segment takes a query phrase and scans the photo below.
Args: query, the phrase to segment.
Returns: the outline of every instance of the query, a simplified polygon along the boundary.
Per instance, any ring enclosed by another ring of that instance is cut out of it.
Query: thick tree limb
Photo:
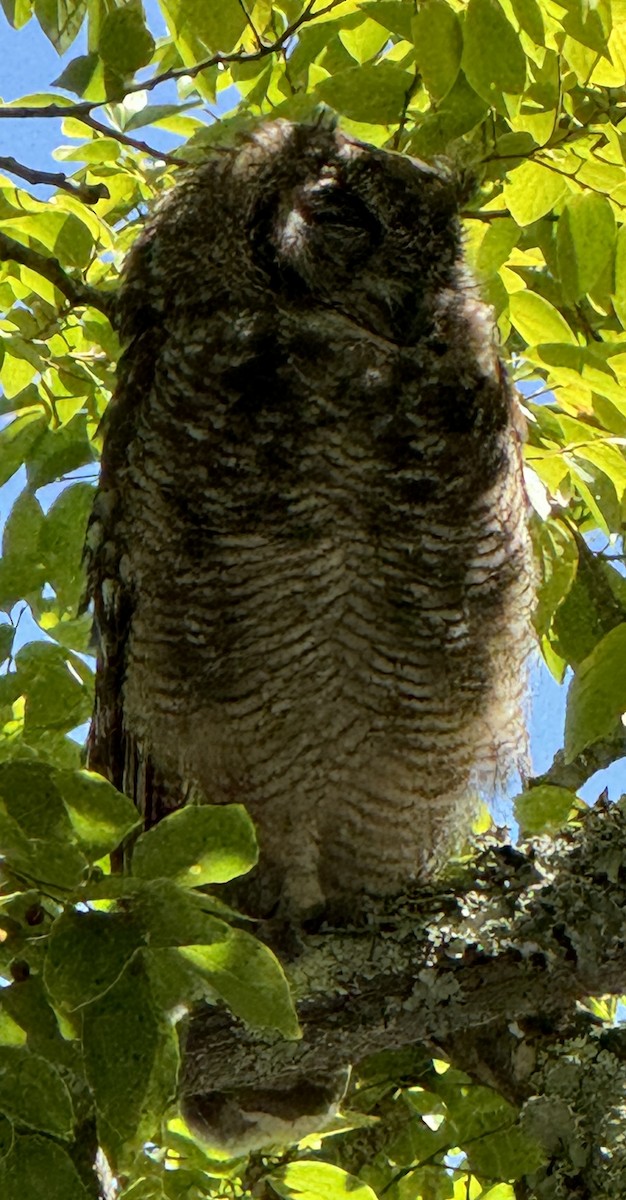
[[[548,784],[568,788],[575,791],[597,772],[606,769],[613,763],[626,756],[626,730],[621,725],[611,737],[594,743],[579,754],[571,763],[566,763],[563,750],[557,753],[551,765],[545,773],[529,782],[529,786]]]
[[[577,829],[523,852],[496,846],[484,852],[470,887],[405,896],[400,903],[374,905],[365,925],[302,935],[302,949],[288,966],[298,996],[303,1039],[287,1043],[273,1036],[254,1034],[219,1009],[205,1010],[190,1023],[183,1088],[191,1114],[207,1093],[233,1097],[239,1089],[293,1086],[298,1078],[316,1077],[378,1050],[418,1043],[448,1056],[455,1065],[495,1088],[522,1109],[522,1124],[543,1147],[548,1166],[526,1182],[519,1196],[600,1198],[625,1194],[626,1150],[620,1140],[626,1049],[622,1034],[597,1027],[580,1006],[588,994],[619,994],[626,989],[626,951],[623,914],[626,908],[626,807],[598,804]],[[579,1180],[563,1191],[565,1178]]]
[[[66,273],[56,258],[48,257],[18,242],[4,234],[0,233],[0,261],[11,260],[37,272],[53,284],[69,302],[72,307],[92,306],[111,318],[116,298],[113,293],[108,293],[84,283]]]

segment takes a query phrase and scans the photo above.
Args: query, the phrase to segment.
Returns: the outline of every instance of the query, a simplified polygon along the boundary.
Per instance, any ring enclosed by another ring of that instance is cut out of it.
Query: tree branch
[[[541,1191],[532,1180],[526,1196],[570,1195],[588,1200],[619,1194],[626,1179],[626,1150],[612,1126],[626,1079],[626,1045],[609,1043],[608,1036],[580,1006],[588,994],[620,994],[626,987],[626,952],[623,929],[626,889],[626,806],[597,804],[577,828],[523,851],[496,845],[484,852],[471,879],[456,889],[421,891],[392,902],[371,904],[365,924],[302,936],[302,950],[289,965],[303,1031],[303,1040],[291,1043],[247,1028],[220,1009],[205,1009],[191,1021],[186,1048],[183,1110],[196,1128],[252,1090],[293,1089],[299,1079],[317,1079],[376,1051],[420,1043],[503,1094],[521,1108],[521,1124],[543,1148],[548,1175],[582,1178],[585,1191]],[[621,1186],[603,1191],[606,1168],[599,1147],[616,1142],[610,1167]],[[568,1129],[555,1138],[555,1108]],[[555,1057],[571,1064],[567,1071],[554,1071]],[[584,1099],[600,1092],[602,1105]]]
[[[183,78],[194,78],[210,67],[235,63],[244,65],[255,62],[279,52],[305,23],[323,16],[345,1],[332,0],[314,13],[316,0],[310,0],[300,16],[290,23],[273,43],[260,45],[256,50],[248,52],[238,51],[227,53],[218,52],[193,65],[168,69],[150,79],[131,84],[125,91],[125,96],[141,91],[152,91],[162,83],[173,81]],[[72,117],[80,119],[97,108],[109,103],[108,98],[95,101],[84,101],[73,104],[51,104],[46,106],[22,105],[0,108],[0,119],[43,118],[61,118]]]
[[[0,233],[0,261],[10,260],[33,270],[51,282],[66,299],[72,307],[91,306],[102,312],[111,319],[115,302],[115,294],[105,292],[82,282],[66,273],[56,258],[48,257],[18,242],[4,234]]]
[[[144,141],[136,139],[113,127],[106,125],[87,113],[77,118],[81,123],[104,135],[113,139],[119,143],[135,149],[157,160],[163,161],[174,165],[183,167],[188,165],[188,161],[180,158],[174,153],[157,150]]]
[[[20,163],[13,156],[0,156],[0,168],[33,184],[40,185],[51,185],[68,192],[84,203],[91,205],[109,197],[109,191],[103,183],[92,185],[74,182],[62,173],[48,172],[30,168]]]

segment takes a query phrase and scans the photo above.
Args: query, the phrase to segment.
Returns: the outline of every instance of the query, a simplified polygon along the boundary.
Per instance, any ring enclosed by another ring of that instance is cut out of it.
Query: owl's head
[[[292,302],[336,307],[371,327],[373,331],[400,341],[411,340],[413,323],[429,292],[449,284],[460,255],[457,186],[453,176],[419,161],[369,146],[342,132],[326,119],[306,126],[277,121],[261,126],[232,162],[233,179],[245,181],[247,234],[256,265],[267,274],[273,287]]]
[[[161,313],[165,316],[175,307],[252,310],[272,303],[291,313],[324,309],[344,316],[385,339],[410,344],[424,332],[425,315],[433,309],[433,293],[452,284],[460,255],[457,182],[452,175],[422,162],[364,144],[336,128],[326,117],[304,125],[280,120],[264,123],[234,148],[219,152],[190,172],[157,209],[128,259],[119,305],[121,332],[131,336]]]

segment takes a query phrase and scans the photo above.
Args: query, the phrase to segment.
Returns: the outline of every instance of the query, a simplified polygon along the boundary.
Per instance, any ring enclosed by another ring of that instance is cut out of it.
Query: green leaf
[[[34,7],[35,14],[42,29],[60,55],[64,55],[75,39],[79,32],[88,9],[87,0],[35,0]]]
[[[626,328],[626,225],[621,225],[618,232],[616,242],[615,269],[615,294],[613,298],[614,307],[622,328]]]
[[[411,41],[411,12],[404,0],[360,0],[359,9],[378,22],[385,28],[402,39]]]
[[[70,91],[79,96],[85,96],[95,81],[99,81],[102,70],[102,61],[97,53],[91,53],[79,56],[71,60],[59,76],[54,81],[54,86]]]
[[[558,310],[539,294],[525,291],[512,293],[509,299],[510,320],[524,339],[531,345],[563,342],[576,344],[575,336]]]
[[[252,823],[243,805],[191,805],[170,814],[158,824],[139,837],[133,852],[132,869],[135,876],[145,879],[162,877],[174,879],[177,883],[190,887],[198,887],[208,883],[223,883],[250,870],[258,860],[258,849]]]
[[[568,789],[550,785],[539,785],[530,789],[516,798],[514,802],[515,816],[524,835],[531,835],[557,832],[569,818],[576,800],[576,795]]]
[[[41,882],[71,888],[79,882],[87,864],[85,858],[72,843],[71,827],[55,783],[53,769],[46,764],[30,760],[15,759],[0,764],[0,851],[14,870]]]
[[[37,559],[39,538],[44,522],[43,512],[39,503],[29,490],[23,490],[14,503],[6,523],[2,541],[2,556],[20,556],[31,559]]]
[[[28,459],[31,449],[47,428],[47,420],[40,408],[29,408],[14,418],[5,428],[0,431],[0,486],[7,482],[23,463]],[[3,375],[0,370],[0,382]]]
[[[337,111],[356,121],[377,124],[392,124],[398,121],[404,106],[406,96],[413,83],[412,76],[396,64],[385,61],[376,64],[344,69],[318,83],[314,94]]]
[[[47,642],[31,642],[23,646],[16,655],[16,664],[22,689],[26,693],[25,735],[35,734],[43,729],[67,732],[91,717],[92,693],[85,681],[90,679],[90,670],[70,651],[65,651],[61,646]]]
[[[0,1163],[0,1192],[4,1200],[57,1200],[89,1200],[87,1192],[68,1153],[59,1145],[48,1138],[33,1136],[17,1136],[10,1152]]]
[[[409,153],[418,155],[430,159],[436,154],[444,152],[449,144],[471,130],[483,120],[487,111],[487,104],[469,85],[463,73],[460,72],[453,86],[436,110],[425,115],[410,138],[407,149]]]
[[[476,258],[475,269],[478,275],[483,279],[495,274],[508,259],[511,251],[520,238],[520,231],[516,223],[512,220],[504,218],[490,223],[481,242]]]
[[[45,984],[55,1004],[70,1011],[92,1002],[111,989],[144,941],[140,929],[126,913],[69,910],[54,922],[50,936],[45,968]]]
[[[93,236],[87,225],[73,213],[68,213],[54,244],[54,250],[55,254],[64,267],[73,267],[84,268],[89,264],[92,254],[94,241]]]
[[[83,554],[87,522],[92,509],[95,492],[91,484],[77,483],[63,490],[50,509],[42,527],[39,544],[45,564],[47,580],[54,589],[60,608],[71,610],[76,608],[83,594],[85,585],[83,563]]]
[[[438,101],[445,96],[456,81],[460,69],[463,46],[463,39],[460,22],[457,14],[445,0],[430,0],[427,4],[420,7],[412,22],[412,29],[416,50],[416,60],[426,87],[433,98]]]
[[[571,762],[587,746],[613,732],[617,722],[626,709],[626,623],[622,623],[608,633],[597,645],[576,671],[568,692],[565,731],[565,748],[566,762]]]
[[[176,1031],[170,1020],[155,1002],[149,978],[143,963],[138,959],[131,962],[117,982],[99,999],[85,1008],[83,1023],[83,1041],[86,1071],[96,1104],[99,1138],[115,1171],[120,1151],[125,1150],[122,1163],[147,1141],[159,1139],[164,1115],[175,1096],[179,1057]]]
[[[9,22],[14,28],[18,29],[22,27],[31,19],[33,0],[1,0],[2,8]]]
[[[521,27],[538,46],[544,45],[545,37],[545,31],[542,10],[536,0],[512,0],[512,7],[515,15]]]
[[[560,217],[557,228],[557,254],[559,273],[566,297],[571,301],[575,301],[592,289],[613,252],[616,232],[612,206],[607,198],[591,193],[573,196],[567,203]]]
[[[526,59],[517,33],[506,17],[498,0],[470,0],[466,13],[463,31],[464,44],[462,61],[463,69],[471,86],[492,105],[507,114],[503,99],[504,94],[519,94],[524,90],[526,79]]]
[[[89,861],[94,862],[116,848],[123,840],[141,821],[136,808],[132,801],[115,789],[112,784],[98,774],[85,770],[72,771],[60,770],[54,776],[78,842]]]
[[[94,450],[87,433],[85,413],[78,413],[72,420],[53,432],[47,427],[39,438],[26,464],[29,484],[35,490],[44,485],[53,482],[65,474],[94,460]]]
[[[141,4],[131,2],[120,8],[113,8],[107,14],[102,24],[98,46],[98,51],[105,64],[124,77],[133,75],[135,71],[149,63],[154,52],[155,43],[151,34],[145,25]]]
[[[42,1057],[31,1053],[24,1047],[6,1047],[0,1047],[0,1112],[16,1122],[55,1136],[68,1137],[73,1126],[73,1109],[68,1089],[56,1069]]]
[[[535,556],[540,568],[541,576],[537,591],[537,603],[533,619],[537,632],[541,635],[547,633],[557,609],[567,595],[576,576],[578,553],[576,543],[566,525],[550,517],[532,526]]]
[[[388,39],[387,31],[376,21],[365,17],[351,27],[347,25],[339,31],[339,38],[350,54],[357,62],[363,63],[376,56],[386,43]]]
[[[546,1159],[545,1151],[518,1127],[512,1127],[487,1135],[467,1145],[466,1152],[473,1171],[492,1179],[515,1180],[538,1169]]]
[[[524,226],[531,224],[546,214],[552,211],[562,198],[570,194],[566,180],[564,176],[533,161],[525,161],[509,172],[504,188],[503,199],[517,225]]]
[[[296,1038],[301,1035],[289,988],[280,963],[269,949],[250,934],[231,928],[225,939],[212,945],[185,945],[176,952],[200,973],[234,1013],[252,1026],[276,1028],[287,1038]]]
[[[371,1200],[376,1200],[376,1196],[372,1189],[358,1178],[329,1163],[311,1161],[291,1162],[270,1175],[271,1187],[285,1200],[290,1200],[295,1196],[301,1196],[305,1200]]]
[[[172,14],[178,34],[184,35],[190,33],[201,40],[210,52],[223,51],[227,52],[233,49],[247,26],[245,10],[236,0],[171,0],[167,7]]]
[[[11,624],[7,622],[0,624],[0,663],[3,663],[11,654],[13,644],[15,635],[15,627]]]

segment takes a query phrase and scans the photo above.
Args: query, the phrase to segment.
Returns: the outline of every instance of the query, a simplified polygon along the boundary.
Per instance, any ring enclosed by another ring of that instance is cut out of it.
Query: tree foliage
[[[541,1157],[506,1099],[418,1049],[389,1054],[364,1066],[334,1136],[304,1144],[279,1160],[224,1164],[177,1120],[174,1105],[179,1054],[176,1018],[197,999],[221,1000],[243,1021],[297,1038],[298,1025],[281,966],[251,934],[233,926],[215,888],[254,863],[255,838],[244,809],[188,809],[137,840],[132,875],[112,874],[110,854],[138,825],[133,804],[82,767],[80,740],[70,735],[90,717],[93,673],[89,615],[81,613],[83,539],[97,468],[100,421],[110,397],[119,347],[112,307],[120,266],[149,208],[185,165],[197,162],[263,116],[307,119],[322,102],[336,111],[344,129],[373,144],[425,159],[444,155],[476,181],[476,198],[464,213],[467,257],[483,295],[490,301],[528,412],[526,467],[539,575],[536,631],[546,665],[559,682],[572,669],[563,754],[555,769],[520,798],[517,815],[524,832],[550,836],[582,811],[574,791],[592,771],[625,754],[626,596],[622,547],[626,466],[626,7],[622,0],[399,0],[161,0],[146,13],[138,0],[3,0],[7,52],[15,31],[32,19],[63,57],[57,81],[0,108],[0,120],[53,122],[59,129],[58,172],[7,157],[0,159],[0,485],[12,480],[0,567],[0,847],[4,858],[0,924],[0,1188],[6,1200],[79,1200],[95,1194],[91,1163],[95,1143],[103,1146],[128,1200],[179,1200],[268,1188],[284,1198],[387,1194],[398,1200],[513,1200],[515,1180],[538,1169]],[[24,641],[18,624],[27,609],[39,634]],[[597,1017],[611,1022],[615,1003],[597,1001]]]

